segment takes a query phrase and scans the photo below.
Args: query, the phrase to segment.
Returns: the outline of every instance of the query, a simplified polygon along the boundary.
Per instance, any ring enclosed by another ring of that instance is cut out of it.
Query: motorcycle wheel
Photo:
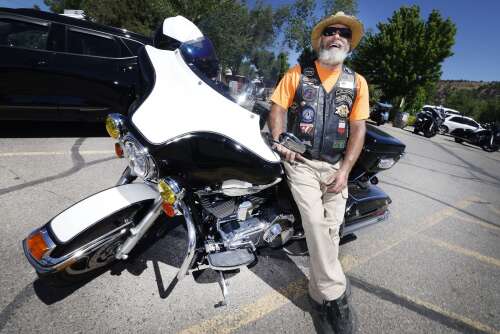
[[[129,207],[110,216],[83,233],[77,237],[67,245],[61,246],[58,257],[72,252],[91,241],[115,229],[116,233],[106,242],[61,270],[53,273],[45,274],[39,274],[40,279],[49,286],[64,287],[86,282],[98,276],[109,269],[110,265],[116,260],[115,256],[119,248],[125,241],[129,235],[129,231],[144,215],[149,206],[144,203]],[[148,237],[147,233],[142,240]]]
[[[455,137],[454,139],[456,141],[454,142],[461,143],[463,142],[463,139]]]
[[[495,146],[491,146],[488,144],[482,146],[482,149],[487,152],[495,152],[499,150],[499,146],[493,145]]]
[[[416,127],[414,127],[413,133],[416,134],[420,133],[419,132],[418,128]]]
[[[424,131],[424,135],[427,139],[428,138],[432,137],[436,135],[436,131],[434,130],[426,130]]]

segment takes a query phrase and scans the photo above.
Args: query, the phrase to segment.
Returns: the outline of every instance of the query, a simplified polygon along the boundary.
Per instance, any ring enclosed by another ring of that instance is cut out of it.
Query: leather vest
[[[293,103],[288,112],[287,131],[296,135],[307,145],[308,149],[305,155],[307,158],[325,161],[333,164],[340,160],[344,153],[349,133],[349,115],[352,109],[356,94],[355,72],[344,66],[335,85],[330,92],[326,92],[318,75],[315,64],[303,68]]]

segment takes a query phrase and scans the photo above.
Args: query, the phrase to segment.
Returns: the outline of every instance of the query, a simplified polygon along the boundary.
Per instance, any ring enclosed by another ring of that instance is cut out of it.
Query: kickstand
[[[223,300],[213,306],[216,308],[224,306],[227,306],[229,302],[228,295],[228,290],[227,286],[230,285],[226,282],[223,271],[218,271],[219,275],[219,280],[218,282],[222,291],[223,296]]]

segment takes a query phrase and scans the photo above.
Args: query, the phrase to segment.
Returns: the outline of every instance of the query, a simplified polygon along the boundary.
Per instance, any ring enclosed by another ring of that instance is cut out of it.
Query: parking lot
[[[172,290],[168,286],[176,274],[185,251],[184,228],[175,228],[153,245],[149,245],[128,261],[114,265],[110,270],[84,285],[57,289],[46,286],[37,280],[34,270],[24,258],[20,242],[30,231],[46,222],[60,211],[88,195],[113,185],[126,165],[126,161],[114,158],[113,140],[101,136],[101,131],[91,131],[90,137],[81,128],[67,129],[39,126],[33,129],[5,128],[0,135],[0,220],[2,231],[0,245],[0,333],[47,332],[52,333],[108,332],[137,333],[315,333],[315,324],[307,298],[308,258],[301,256],[290,257],[281,251],[262,250],[257,265],[229,278],[230,305],[214,308],[222,296],[215,275],[208,270],[198,277],[188,276]],[[415,135],[408,129],[398,129],[385,124],[382,129],[407,144],[406,154],[393,168],[379,175],[380,185],[392,197],[389,220],[357,232],[357,240],[341,246],[341,260],[352,285],[352,301],[358,324],[357,333],[500,333],[500,152],[488,153],[476,147],[458,144],[450,137],[439,135],[430,139]]]

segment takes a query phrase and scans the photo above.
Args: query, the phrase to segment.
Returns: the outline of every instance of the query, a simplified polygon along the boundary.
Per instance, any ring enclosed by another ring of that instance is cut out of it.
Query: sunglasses
[[[352,37],[352,32],[349,28],[337,27],[327,27],[323,30],[322,35],[325,36],[332,36],[336,34],[337,32],[339,35],[339,36],[344,38],[349,39]]]

